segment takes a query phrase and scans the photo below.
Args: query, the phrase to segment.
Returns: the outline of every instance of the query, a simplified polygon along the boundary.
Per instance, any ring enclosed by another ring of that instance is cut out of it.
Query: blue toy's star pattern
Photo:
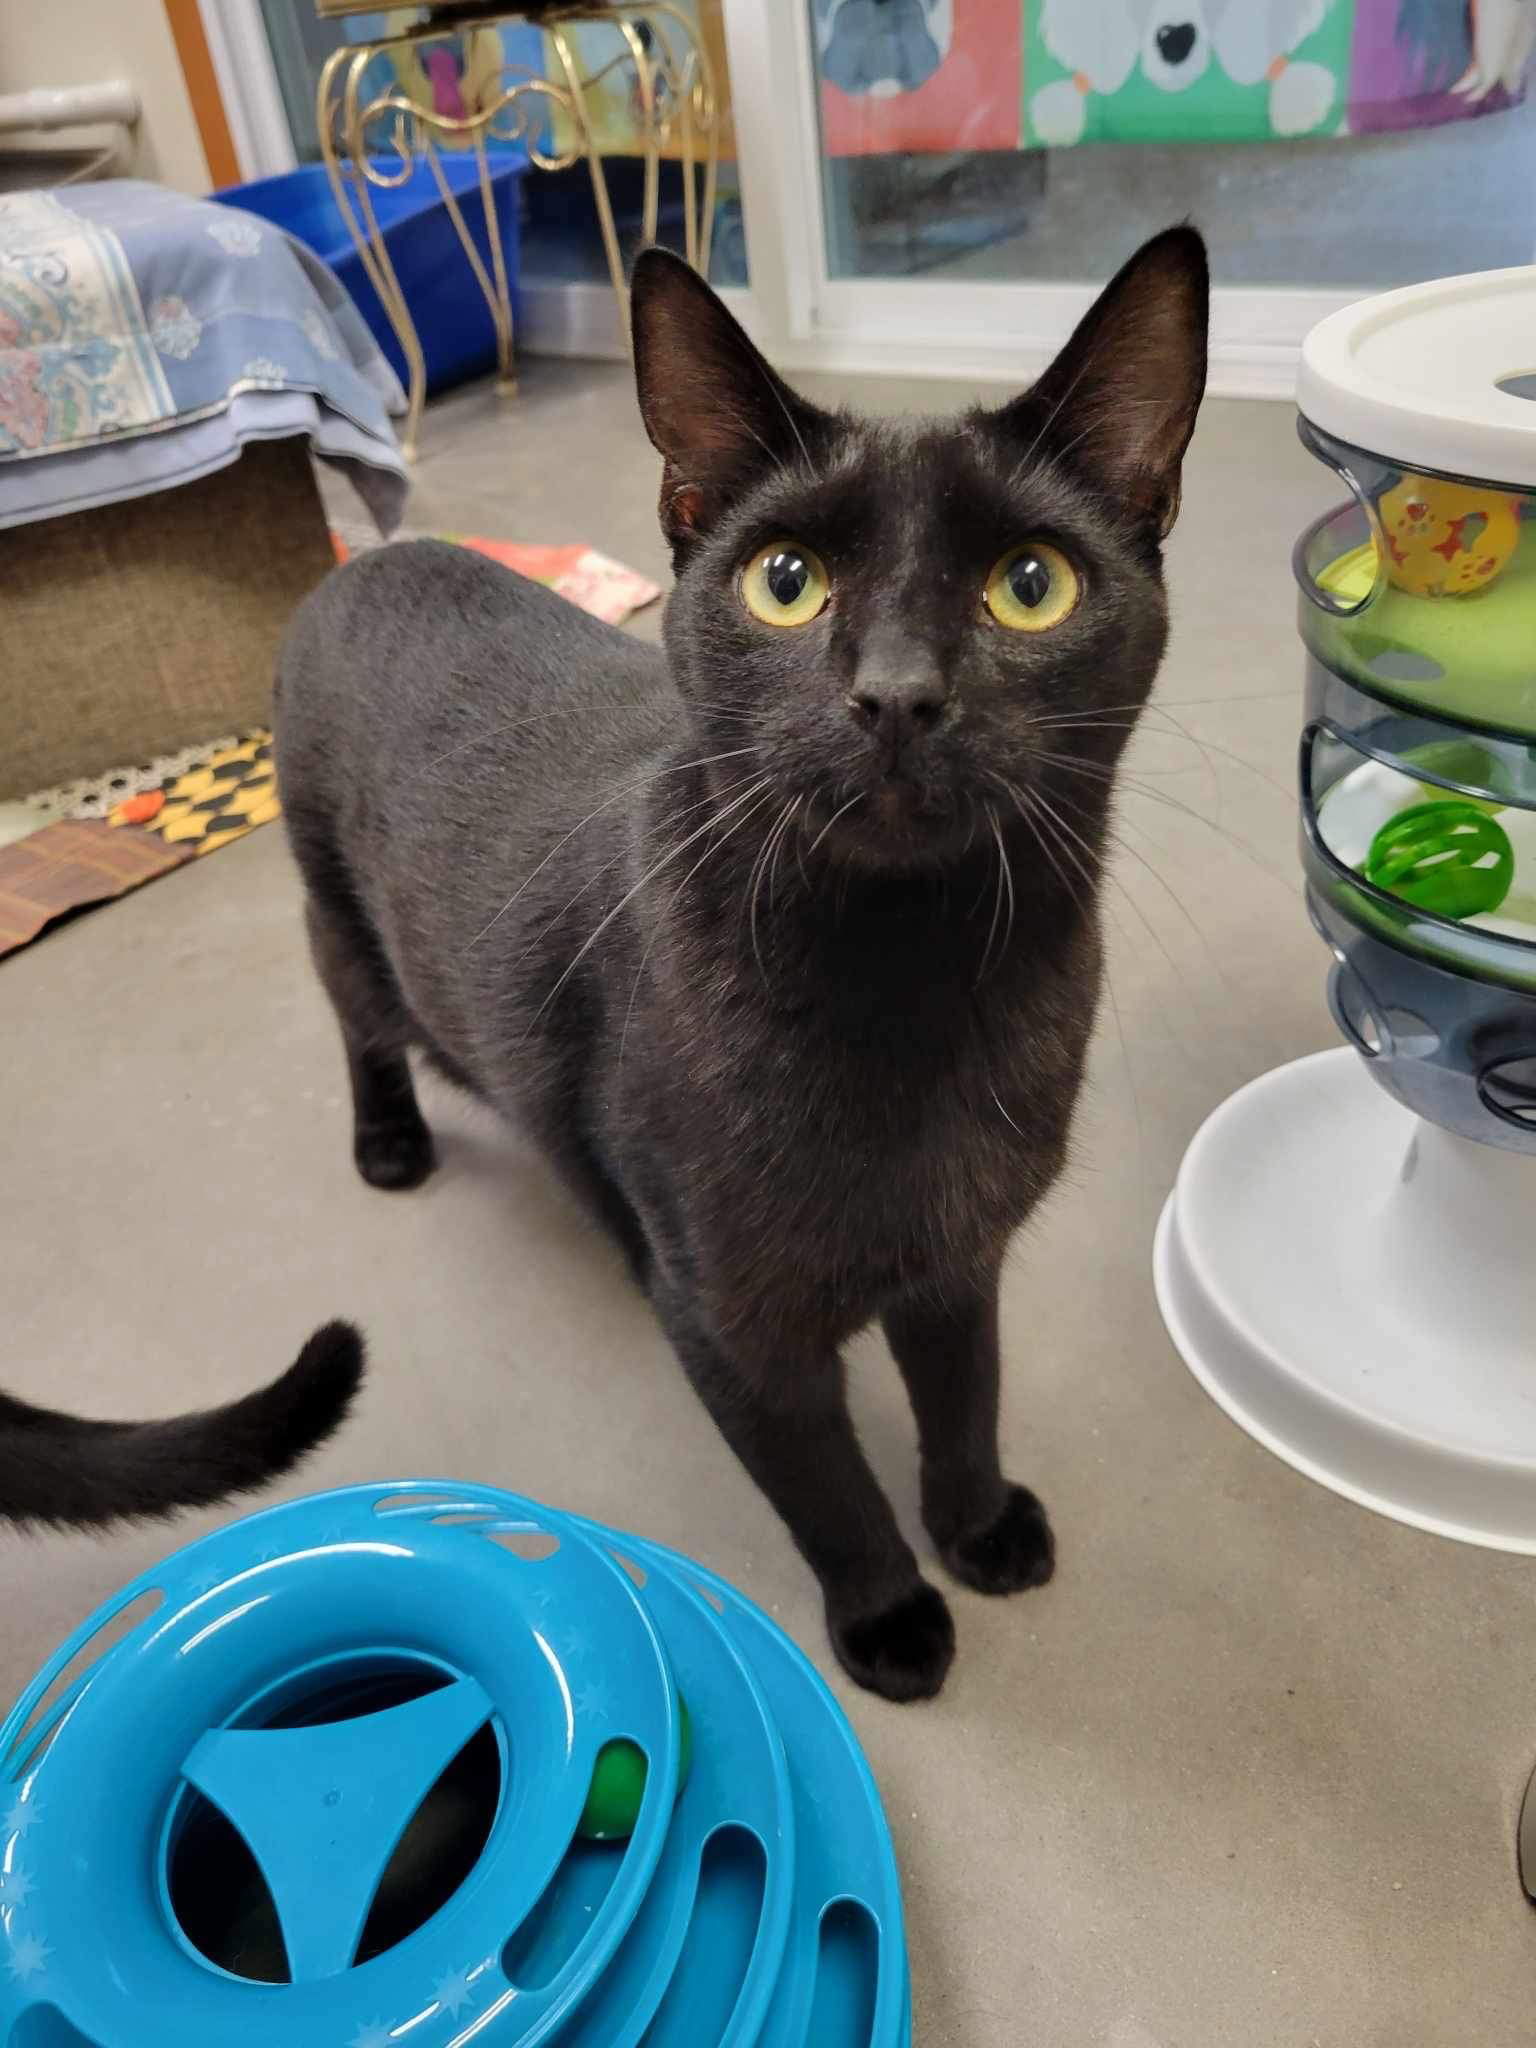
[[[194,1596],[201,1597],[210,1593],[224,1583],[227,1574],[218,1568],[210,1567],[201,1572],[195,1577],[188,1581],[188,1589]]]
[[[52,1951],[48,1943],[39,1936],[27,1935],[12,1940],[8,1969],[12,1980],[21,1983],[29,1983],[32,1979],[45,1973]]]
[[[456,2018],[467,2007],[472,2007],[474,2003],[474,1993],[468,1981],[468,1972],[459,1971],[448,1974],[437,1982],[433,1994],[436,2001],[451,2017]]]
[[[8,1909],[24,1905],[35,1889],[34,1880],[25,1872],[18,1868],[7,1872],[0,1872],[0,1909]]]
[[[576,1696],[575,1705],[578,1713],[584,1717],[606,1720],[611,1717],[611,1698],[608,1688],[603,1683],[593,1683],[584,1687],[581,1693]]]
[[[34,1802],[19,1801],[12,1806],[6,1815],[1,1832],[11,1837],[25,1837],[29,1831],[41,1819],[43,1808]]]
[[[573,1632],[566,1638],[564,1650],[565,1661],[569,1664],[582,1661],[590,1655],[591,1647],[589,1639],[579,1632]]]
[[[364,2025],[348,2044],[348,2048],[392,2048],[392,2036],[390,2031],[382,2020],[375,2020]]]

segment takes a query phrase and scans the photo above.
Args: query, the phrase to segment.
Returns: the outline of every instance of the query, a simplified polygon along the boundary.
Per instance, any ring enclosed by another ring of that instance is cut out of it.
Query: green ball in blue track
[[[586,1802],[577,1828],[582,1839],[600,1842],[626,1840],[634,1832],[648,1779],[648,1763],[643,1751],[634,1743],[623,1739],[609,1742],[598,1752]],[[678,1697],[680,1747],[678,1781],[679,1795],[687,1782],[693,1755],[692,1725],[686,1702]]]

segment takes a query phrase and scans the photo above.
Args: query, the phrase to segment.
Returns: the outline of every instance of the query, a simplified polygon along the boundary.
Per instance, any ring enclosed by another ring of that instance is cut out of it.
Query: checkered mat
[[[184,754],[158,786],[134,788],[99,817],[92,784],[73,815],[59,816],[0,851],[0,957],[26,944],[52,923],[73,912],[122,895],[165,872],[226,845],[279,816],[271,731],[261,727],[205,748],[189,762]],[[144,779],[134,771],[123,771],[121,779],[131,783]]]
[[[186,844],[198,858],[280,816],[271,731],[255,728],[235,742],[212,753],[207,760],[179,774],[155,790],[137,793],[117,803],[107,816],[110,827],[135,826],[159,837],[168,846]]]

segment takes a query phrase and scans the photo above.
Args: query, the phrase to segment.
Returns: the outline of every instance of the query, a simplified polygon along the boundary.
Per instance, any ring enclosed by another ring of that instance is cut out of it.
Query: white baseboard
[[[839,322],[775,345],[761,333],[750,291],[730,289],[721,295],[785,371],[997,382],[1018,387],[1043,369],[1091,294],[1055,287],[1009,290],[988,309],[1008,320],[956,319],[944,286],[923,286],[935,299],[932,309],[915,306],[908,287],[888,317],[859,317],[851,307]],[[1292,401],[1301,338],[1315,321],[1350,299],[1350,294],[1219,291],[1214,295],[1209,389],[1212,396]],[[531,284],[523,286],[519,342],[532,353],[622,361],[627,354],[614,293],[606,284]],[[932,323],[936,312],[947,319],[942,330]]]

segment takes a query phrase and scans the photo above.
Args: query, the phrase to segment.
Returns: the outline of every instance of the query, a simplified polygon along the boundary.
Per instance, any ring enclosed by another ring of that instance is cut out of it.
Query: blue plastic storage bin
[[[496,328],[429,165],[421,163],[402,186],[370,188],[375,213],[423,348],[429,393],[490,370],[496,364]],[[321,165],[307,165],[285,174],[227,189],[212,196],[222,203],[248,211],[295,235],[325,260],[345,286],[402,382],[408,377],[405,360]],[[488,150],[497,220],[516,315],[518,275],[520,179],[529,165],[521,150]],[[483,263],[492,275],[490,248],[475,159],[443,153],[439,159]]]

